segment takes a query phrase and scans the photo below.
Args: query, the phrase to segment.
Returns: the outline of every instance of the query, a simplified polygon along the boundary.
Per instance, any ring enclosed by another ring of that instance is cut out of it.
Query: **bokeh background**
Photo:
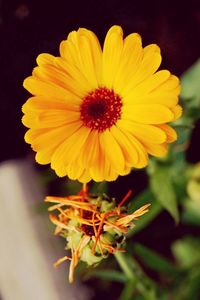
[[[70,31],[83,27],[93,30],[98,36],[102,43],[108,28],[114,24],[121,25],[126,35],[132,32],[137,32],[141,34],[144,46],[150,43],[157,43],[161,48],[163,58],[162,67],[168,69],[177,76],[181,76],[200,56],[200,1],[164,1],[154,0],[150,1],[104,0],[71,1],[67,0],[48,1],[44,0],[26,0],[22,1],[0,0],[0,50],[1,82],[0,95],[1,103],[0,107],[1,111],[0,117],[1,139],[0,156],[1,166],[14,159],[23,159],[27,158],[32,162],[39,177],[45,176],[43,182],[47,183],[46,188],[50,194],[63,192],[64,179],[57,179],[49,167],[37,166],[34,162],[34,155],[29,146],[25,144],[23,137],[26,130],[21,123],[21,107],[29,96],[22,86],[24,78],[30,75],[33,68],[36,64],[35,60],[38,54],[45,52],[58,55],[59,44],[61,40],[65,39]],[[170,258],[170,246],[173,241],[187,234],[199,235],[199,227],[188,225],[175,225],[173,220],[165,210],[143,231],[135,236],[136,242],[141,242],[163,255]],[[133,172],[128,176],[119,178],[116,182],[110,184],[109,189],[110,194],[120,199],[129,189],[134,189],[135,196],[145,188],[149,182],[144,170],[137,173]],[[199,139],[200,125],[198,121],[193,132],[191,142],[187,151],[187,159],[191,164],[199,161],[200,146]],[[113,284],[113,298],[106,296],[106,289],[111,287],[106,285],[103,288],[97,279],[91,279],[84,283],[88,286],[92,284],[97,287],[93,299],[100,299],[103,295],[105,299],[116,299],[122,285]],[[161,223],[166,225],[161,233],[158,229]],[[149,272],[150,276],[156,279],[156,274]],[[13,184],[9,184],[10,190]],[[9,201],[15,201],[14,197]],[[24,183],[28,179],[24,178]]]

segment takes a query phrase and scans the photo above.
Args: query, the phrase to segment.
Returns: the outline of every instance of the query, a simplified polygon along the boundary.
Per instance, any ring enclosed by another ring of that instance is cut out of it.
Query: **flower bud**
[[[56,225],[55,234],[58,234],[66,239],[66,249],[71,251],[71,257],[66,256],[57,261],[56,266],[68,258],[71,261],[69,275],[69,281],[72,282],[73,278],[74,270],[80,260],[86,263],[90,266],[95,266],[100,263],[102,259],[106,258],[109,254],[113,254],[117,251],[124,251],[124,242],[128,231],[133,225],[133,221],[148,211],[149,204],[147,204],[131,214],[127,214],[126,209],[122,205],[130,194],[130,191],[119,204],[118,206],[114,198],[110,198],[104,194],[99,196],[89,195],[84,188],[78,195],[74,195],[63,198],[57,197],[47,197],[45,201],[53,203],[55,204],[49,208],[49,211],[57,211],[57,214],[50,216],[51,221]]]

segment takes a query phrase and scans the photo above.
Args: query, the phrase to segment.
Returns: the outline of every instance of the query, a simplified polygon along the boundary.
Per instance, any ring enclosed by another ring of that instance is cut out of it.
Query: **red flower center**
[[[97,130],[101,132],[105,130],[115,124],[120,117],[121,113],[122,102],[120,97],[112,90],[105,88],[98,88],[86,96],[83,100],[80,111],[81,113],[81,119],[86,127]]]

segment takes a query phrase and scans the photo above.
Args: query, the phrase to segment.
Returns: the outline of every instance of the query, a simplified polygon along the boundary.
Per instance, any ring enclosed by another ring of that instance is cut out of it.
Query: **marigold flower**
[[[132,168],[144,168],[148,163],[148,154],[159,157],[165,156],[167,149],[167,145],[177,139],[176,132],[167,123],[174,121],[181,115],[181,108],[178,104],[178,96],[180,92],[179,80],[167,70],[157,71],[161,63],[161,56],[159,47],[155,44],[151,44],[143,48],[141,38],[137,33],[132,33],[123,40],[123,32],[121,26],[112,26],[108,32],[102,50],[96,35],[91,31],[81,28],[68,34],[68,38],[60,43],[60,57],[44,53],[37,57],[37,66],[33,71],[32,75],[24,80],[24,86],[33,96],[27,101],[23,107],[24,116],[22,120],[23,124],[29,128],[25,136],[25,141],[32,145],[33,150],[37,152],[36,161],[41,164],[51,163],[51,167],[60,177],[68,175],[73,180],[77,179],[82,182],[87,182],[92,179],[96,181],[113,181],[120,175],[127,175]]]
[[[71,250],[71,256],[65,256],[57,261],[54,266],[57,266],[65,260],[70,260],[69,281],[73,283],[74,274],[74,270],[80,260],[91,266],[97,265],[102,259],[107,257],[110,253],[114,254],[117,251],[125,251],[123,245],[127,231],[134,226],[133,221],[138,219],[138,217],[146,213],[150,204],[146,204],[132,214],[128,214],[122,205],[131,193],[129,192],[124,198],[117,207],[114,199],[109,199],[107,195],[97,196],[89,195],[84,188],[78,195],[74,195],[63,198],[59,197],[46,197],[45,201],[53,203],[55,204],[49,208],[49,211],[58,210],[58,215],[50,215],[50,220],[56,225],[55,234],[58,234],[66,239],[67,243],[66,248]]]

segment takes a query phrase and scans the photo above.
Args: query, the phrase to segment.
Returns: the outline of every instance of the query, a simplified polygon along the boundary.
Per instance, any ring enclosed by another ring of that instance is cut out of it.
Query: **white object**
[[[61,245],[58,237],[53,235],[49,228],[50,223],[48,219],[48,214],[40,214],[36,211],[36,207],[44,200],[44,193],[41,187],[38,183],[36,173],[29,161],[25,160],[16,160],[5,162],[0,165],[0,231],[1,235],[0,242],[0,293],[4,300],[89,300],[91,293],[81,284],[76,282],[73,286],[68,284],[68,267],[66,263],[54,270],[53,264],[57,259],[65,255],[64,249]]]

